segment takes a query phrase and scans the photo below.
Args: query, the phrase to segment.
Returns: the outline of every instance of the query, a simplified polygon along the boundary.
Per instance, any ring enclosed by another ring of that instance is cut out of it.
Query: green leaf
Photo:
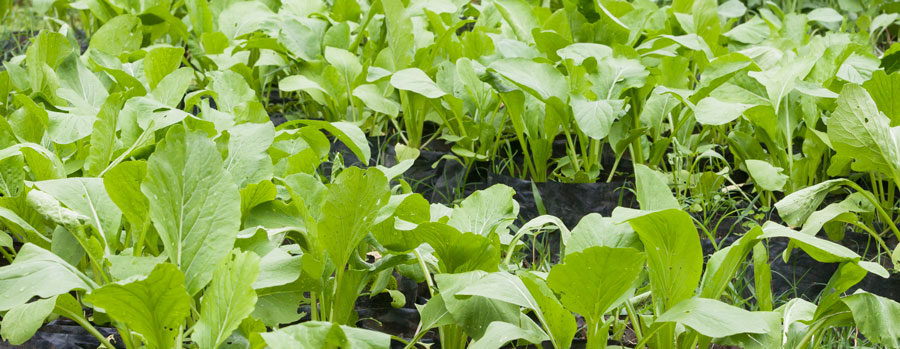
[[[177,69],[181,64],[182,58],[185,52],[183,48],[177,47],[169,47],[161,46],[153,49],[149,51],[143,63],[145,75],[149,84],[150,89],[154,89],[162,79]]]
[[[403,230],[397,227],[406,222],[417,224],[430,221],[430,204],[419,194],[411,194],[400,196],[392,196],[388,204],[382,210],[393,208],[392,216],[377,224],[372,230],[372,234],[380,244],[390,251],[398,253],[407,253],[416,248],[424,242],[421,236],[417,235],[415,230]]]
[[[147,162],[142,160],[130,161],[123,162],[109,170],[105,175],[103,179],[103,184],[110,198],[122,212],[128,222],[132,225],[131,229],[139,229],[148,218],[149,202],[147,198],[141,191],[141,184],[147,174]]]
[[[766,333],[771,330],[763,312],[751,312],[713,299],[701,298],[692,298],[679,303],[656,319],[656,322],[672,322],[681,324],[692,329],[705,336],[716,338],[724,337],[742,333]]]
[[[166,348],[174,346],[173,340],[180,327],[184,325],[184,320],[190,313],[191,298],[186,291],[184,275],[175,265],[168,263],[161,263],[145,278],[122,284],[109,284],[95,290],[86,296],[85,300],[102,309],[112,318],[125,324],[132,330],[142,335],[147,348]]]
[[[829,7],[820,7],[822,8],[817,8],[809,12],[807,15],[808,20],[813,21],[822,22],[822,23],[841,22],[844,17],[834,9]]]
[[[417,226],[411,233],[416,235],[429,244],[434,250],[439,263],[441,272],[449,274],[467,272],[475,270],[496,271],[500,260],[500,247],[488,238],[474,233],[462,233],[448,225],[440,223],[424,223]]]
[[[837,154],[851,157],[853,161],[852,166],[853,170],[862,172],[877,171],[896,179],[900,179],[900,147],[891,132],[889,119],[878,110],[877,106],[865,89],[858,85],[849,84],[844,87],[837,101],[838,106],[827,121],[828,136]]]
[[[518,277],[509,273],[501,271],[488,274],[474,282],[470,283],[464,288],[456,293],[457,296],[464,295],[475,295],[498,300],[536,311],[541,311],[537,302],[523,283]]]
[[[838,187],[845,185],[847,179],[831,179],[797,191],[790,194],[779,201],[774,205],[780,216],[783,220],[791,226],[798,227],[814,212],[824,200],[827,194]]]
[[[324,129],[336,137],[350,149],[363,163],[368,164],[371,156],[371,151],[364,132],[360,128],[353,124],[348,122],[330,122],[318,120],[303,120],[302,123],[313,126],[318,129]]]
[[[842,298],[841,301],[851,310],[855,324],[860,332],[869,340],[876,344],[880,344],[889,347],[896,347],[900,346],[900,327],[895,320],[900,314],[900,304],[892,300],[862,291],[860,291],[852,295]]]
[[[12,264],[0,268],[0,312],[28,302],[33,297],[48,298],[74,290],[91,290],[98,286],[78,270],[50,252],[27,242],[19,251]],[[48,283],[47,280],[54,280]]]
[[[235,126],[228,130],[228,154],[225,160],[225,168],[231,175],[238,187],[242,189],[249,184],[271,179],[273,175],[273,164],[268,152],[274,140],[275,132],[273,124],[269,122],[263,124],[246,123]]]
[[[848,248],[830,241],[822,239],[795,231],[791,229],[772,222],[766,222],[763,227],[764,234],[759,238],[787,237],[791,239],[791,242],[802,249],[814,259],[823,263],[836,263],[857,260],[860,256]]]
[[[278,40],[292,55],[305,61],[315,61],[321,53],[321,43],[324,33],[318,33],[315,29],[296,19],[288,19],[281,22],[281,31],[278,36]]]
[[[33,336],[53,310],[55,306],[57,297],[54,296],[49,298],[37,300],[29,303],[16,306],[8,311],[0,322],[0,335],[12,345],[21,345]]]
[[[572,231],[572,235],[565,247],[565,251],[567,255],[574,253],[579,252],[594,246],[603,246],[615,248],[633,248],[641,251],[643,247],[638,237],[632,228],[627,224],[617,224],[611,217],[605,217],[596,213],[590,213],[582,218]]]
[[[900,94],[900,73],[895,73],[888,75],[884,71],[878,70],[873,73],[872,79],[865,82],[862,85],[873,99],[877,106],[879,111],[885,114],[890,120],[890,126],[893,127],[900,125],[900,99],[894,97]]]
[[[533,42],[532,30],[539,27],[539,23],[533,12],[534,7],[524,0],[497,0],[495,4],[500,13],[521,42]]]
[[[603,246],[595,246],[567,256],[565,264],[557,264],[551,270],[547,279],[550,288],[559,294],[561,302],[571,311],[583,315],[591,325],[598,325],[604,322],[603,315],[625,295],[631,292],[635,280],[641,272],[646,258],[645,254],[630,248],[614,248]]]
[[[376,112],[388,115],[392,117],[397,117],[400,110],[400,104],[393,100],[386,97],[379,91],[377,86],[373,84],[362,84],[353,89],[352,95],[358,98],[369,108]]]
[[[229,70],[230,71],[218,72],[213,74],[210,89],[215,92],[218,109],[227,112],[231,112],[235,114],[239,114],[238,108],[249,102],[256,101],[256,95],[254,91],[248,84],[244,77],[237,73]]]
[[[574,118],[579,129],[591,138],[599,140],[604,138],[608,135],[613,122],[617,119],[618,113],[622,107],[621,101],[599,100],[595,101],[591,101],[579,96],[572,96],[570,103]]]
[[[275,331],[261,334],[268,346],[274,349],[303,348],[324,348],[328,347],[385,349],[390,348],[391,336],[385,333],[345,326],[327,322],[310,321],[281,328]]]
[[[388,203],[390,191],[386,177],[377,169],[362,170],[356,167],[351,167],[342,171],[334,182],[328,185],[323,211],[328,213],[317,224],[319,240],[335,264],[340,268],[347,264],[351,256],[365,237],[369,232],[369,227],[374,224],[380,208]]]
[[[256,280],[252,285],[254,289],[258,289],[284,285],[295,281],[300,277],[302,265],[300,256],[293,256],[286,252],[281,248],[276,248],[263,256],[259,263],[259,274]]]
[[[250,286],[255,282],[260,269],[260,258],[251,252],[240,252],[234,249],[218,266],[215,271],[210,285],[205,292],[201,301],[200,319],[196,324],[191,338],[202,348],[218,348],[239,325],[243,319],[251,314],[254,309],[257,299],[256,291]]]
[[[121,94],[116,93],[107,98],[100,109],[94,122],[90,138],[90,145],[89,154],[85,162],[84,167],[88,176],[97,176],[107,167],[114,157],[114,152],[119,146],[116,134],[116,127],[118,120],[118,115],[123,106],[125,101]]]
[[[428,98],[440,98],[448,93],[443,91],[425,72],[417,68],[409,68],[395,72],[391,77],[390,82],[392,86],[400,90],[415,92]]]
[[[344,49],[332,47],[325,47],[324,56],[327,62],[333,66],[335,66],[347,82],[351,84],[362,71],[362,65],[360,64],[358,56]]]
[[[506,185],[498,184],[483,190],[476,191],[464,199],[453,211],[447,224],[463,232],[470,232],[484,236],[489,236],[495,233],[501,234],[505,232],[506,227],[518,217],[519,205],[513,198],[515,191]]]
[[[178,126],[170,129],[166,136],[148,160],[147,175],[140,188],[149,200],[150,217],[162,241],[170,260],[184,272],[189,294],[197,294],[210,280],[216,265],[232,247],[240,226],[240,198],[238,190],[231,177],[223,167],[223,163],[214,142],[201,133],[189,132]]]
[[[567,83],[565,77],[555,68],[548,64],[536,62],[525,58],[508,58],[493,62],[489,68],[512,82],[523,90],[545,102],[554,97],[560,102],[566,102],[568,89]]]
[[[115,56],[134,51],[140,48],[143,38],[143,25],[138,17],[130,14],[124,14],[111,19],[105,23],[91,36],[90,44],[90,48],[96,50]]]
[[[486,349],[503,347],[503,345],[512,341],[521,339],[531,343],[537,344],[549,339],[545,333],[530,319],[523,318],[523,327],[514,325],[507,322],[495,321],[490,323],[481,339],[470,343],[468,348],[475,349]]]
[[[664,178],[665,175],[642,164],[636,164],[634,168],[636,181],[636,196],[642,210],[649,211],[681,208],[677,200],[676,200]]]
[[[438,274],[434,276],[447,310],[455,322],[459,326],[471,337],[478,340],[483,337],[490,323],[497,321],[512,323],[518,323],[520,316],[519,307],[514,304],[479,296],[474,296],[463,298],[455,296],[457,293],[488,274],[482,271],[474,271],[460,274]]]
[[[782,173],[783,169],[779,167],[776,167],[765,161],[751,159],[744,161],[750,175],[756,183],[762,190],[769,191],[781,191],[789,178],[788,176]]]
[[[657,313],[661,314],[678,303],[693,296],[701,277],[703,262],[703,257],[699,239],[699,235],[692,219],[686,212],[676,209],[647,213],[628,220],[643,243],[648,262],[651,293]],[[616,211],[630,211],[630,209],[617,208]]]
[[[697,104],[694,110],[694,115],[698,122],[704,125],[722,125],[730,123],[737,119],[748,109],[755,105],[749,104],[728,102],[722,101],[713,97],[706,97]]]
[[[705,298],[718,299],[726,289],[729,284],[735,276],[735,274],[742,265],[750,251],[757,245],[763,232],[761,228],[755,227],[739,239],[730,245],[714,253],[709,259],[706,266],[706,270],[701,281],[699,296]],[[760,284],[760,287],[769,287],[769,285],[764,286]]]
[[[759,17],[754,17],[749,20],[733,28],[727,32],[723,33],[724,36],[734,41],[745,44],[757,44],[768,38],[770,34],[770,29],[766,22]]]
[[[24,157],[20,155],[15,155],[0,160],[0,195],[7,197],[18,197],[24,189],[26,176],[25,169],[25,164]]]
[[[104,186],[102,178],[67,178],[63,179],[35,182],[36,187],[43,191],[52,195],[63,204],[77,213],[87,217],[102,238],[108,250],[115,250],[119,243],[119,230],[122,213],[109,196]]]

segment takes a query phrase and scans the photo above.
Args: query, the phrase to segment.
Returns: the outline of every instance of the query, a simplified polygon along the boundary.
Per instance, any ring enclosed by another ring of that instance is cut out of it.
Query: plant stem
[[[62,315],[74,321],[86,330],[93,336],[99,340],[102,346],[111,349],[116,348],[109,341],[106,337],[105,337],[83,317],[83,315],[74,313],[62,307],[57,306],[53,309],[55,313]]]
[[[417,248],[413,250],[419,264],[422,269],[429,292],[432,297],[434,296],[434,284],[431,277],[430,273],[424,260]]]

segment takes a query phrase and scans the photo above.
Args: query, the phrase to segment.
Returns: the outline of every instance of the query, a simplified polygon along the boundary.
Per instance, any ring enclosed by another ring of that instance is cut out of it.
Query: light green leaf
[[[257,301],[257,295],[251,286],[256,280],[259,270],[260,258],[251,252],[240,252],[234,249],[218,266],[213,275],[210,287],[206,290],[201,301],[200,319],[196,324],[191,338],[202,348],[218,348],[240,324],[243,319],[251,314]]]
[[[847,179],[831,179],[797,191],[790,194],[779,201],[774,205],[780,216],[783,220],[791,226],[797,227],[804,223],[812,213],[816,211],[819,206],[823,201],[828,193],[841,186],[845,185]]]
[[[643,247],[638,237],[629,224],[617,224],[611,217],[605,217],[596,213],[590,213],[582,218],[572,231],[572,236],[565,247],[565,251],[567,255],[587,249],[594,246],[603,246],[615,248],[633,248],[641,251]]]
[[[580,130],[593,139],[599,140],[605,138],[608,134],[613,123],[617,118],[618,114],[622,107],[623,102],[615,100],[601,100],[591,101],[579,96],[572,96],[570,103],[574,118]]]
[[[281,32],[278,37],[278,41],[287,48],[290,53],[304,61],[316,61],[321,53],[321,43],[324,32],[319,32],[312,26],[308,26],[307,23],[296,19],[288,19],[281,22]]]
[[[461,290],[455,293],[457,296],[462,295],[475,295],[498,300],[536,311],[541,311],[537,302],[523,283],[518,277],[509,273],[503,271],[491,273],[471,283]]]
[[[151,90],[155,88],[162,79],[177,69],[181,65],[181,61],[184,54],[184,49],[179,47],[168,47],[162,46],[150,50],[144,60],[143,66],[144,68],[144,74]]]
[[[509,25],[520,41],[525,42],[533,42],[532,30],[539,27],[539,22],[533,12],[534,7],[524,0],[499,0],[494,2],[497,8],[504,19]]]
[[[575,65],[581,65],[587,58],[594,58],[597,62],[613,54],[613,50],[609,46],[593,43],[575,43],[558,50],[557,53],[562,59],[571,59]]]
[[[701,281],[699,296],[704,298],[717,299],[720,297],[734,277],[739,268],[747,258],[747,256],[754,248],[760,240],[763,230],[756,226],[739,239],[730,245],[714,253],[709,259],[706,266],[706,270]],[[769,287],[769,285],[758,285],[761,287]]]
[[[112,318],[125,324],[132,330],[142,335],[147,348],[168,348],[174,346],[173,340],[179,328],[184,325],[184,320],[190,313],[191,298],[185,290],[184,275],[177,267],[169,263],[161,263],[145,278],[122,284],[108,284],[88,294],[85,300],[102,309]]]
[[[873,73],[872,79],[866,81],[863,85],[878,107],[878,110],[885,114],[890,120],[890,126],[893,127],[900,125],[900,98],[895,98],[894,96],[900,95],[900,73],[893,73],[889,75],[882,70],[878,70]]]
[[[483,190],[476,191],[467,197],[454,209],[450,219],[447,224],[463,232],[470,232],[487,237],[495,233],[504,233],[506,228],[510,224],[518,217],[519,205],[512,199],[516,192],[506,185],[498,184]]]
[[[703,298],[692,298],[679,303],[656,319],[657,322],[675,322],[690,328],[705,336],[716,338],[729,336],[742,333],[769,333],[770,328],[763,313],[749,311],[711,299]]]
[[[765,161],[751,159],[744,161],[750,175],[756,183],[762,190],[769,191],[781,191],[789,178],[788,176],[782,173],[783,169],[779,167],[776,167]]]
[[[735,103],[722,101],[714,97],[706,97],[697,104],[694,110],[694,115],[698,122],[705,125],[722,125],[730,123],[737,119],[748,109],[755,106],[751,104]]]
[[[140,187],[149,200],[150,217],[159,234],[170,260],[184,272],[189,293],[196,294],[210,281],[216,264],[227,255],[233,244],[240,227],[240,198],[238,190],[231,177],[223,167],[223,163],[214,143],[202,133],[186,132],[182,127],[173,127],[148,160],[147,176]]]
[[[654,170],[642,164],[636,164],[634,168],[636,181],[636,196],[642,210],[648,211],[680,208],[680,204],[676,200],[664,178],[664,174]]]
[[[14,307],[7,312],[0,323],[0,335],[11,344],[15,346],[22,344],[32,337],[41,326],[46,318],[54,309],[57,297],[55,296],[49,298],[36,300],[30,303],[19,305]]]
[[[583,315],[591,325],[599,325],[604,321],[603,316],[619,300],[632,289],[634,281],[642,271],[646,257],[642,252],[629,248],[614,248],[603,246],[595,246],[567,256],[565,264],[558,264],[553,267],[547,279],[549,287],[559,294],[561,302],[571,311]]]
[[[348,82],[348,84],[353,82],[362,71],[362,65],[360,64],[358,56],[344,49],[332,47],[325,47],[324,56],[327,62],[333,66],[335,66],[341,74]]]
[[[446,308],[456,323],[472,338],[479,340],[483,337],[490,323],[497,321],[512,323],[518,323],[520,316],[520,308],[514,304],[480,296],[462,297],[456,297],[457,293],[488,274],[482,271],[474,271],[460,274],[436,274],[435,279],[445,304]]]
[[[844,17],[834,9],[829,7],[821,7],[810,11],[807,15],[808,20],[826,23],[841,22]]]
[[[448,93],[443,91],[425,72],[417,68],[408,68],[394,73],[391,77],[390,82],[392,86],[400,90],[415,92],[428,98],[440,98]]]
[[[12,309],[14,307],[25,303],[35,296],[43,298],[47,298],[68,292],[74,289],[83,290],[91,290],[98,286],[94,282],[75,268],[50,252],[27,242],[19,251],[12,264],[0,268],[0,311]],[[45,282],[52,279],[54,282]]]
[[[239,188],[243,188],[249,184],[271,179],[273,175],[273,164],[268,152],[274,140],[275,132],[273,124],[268,122],[263,124],[246,123],[235,126],[228,130],[228,155],[225,160],[225,167]]]
[[[900,147],[896,138],[891,132],[890,121],[883,113],[879,111],[875,103],[862,86],[849,84],[843,88],[837,101],[837,107],[826,123],[828,136],[837,154],[853,158],[852,166],[853,170],[862,172],[877,171],[896,180],[900,180]]]
[[[77,213],[88,218],[90,224],[95,227],[109,250],[113,250],[119,245],[119,230],[122,213],[107,193],[102,179],[98,178],[72,178],[35,182],[37,188],[52,195],[63,204]]]
[[[676,209],[669,209],[641,215],[635,218],[631,218],[629,222],[642,241],[648,262],[651,293],[656,310],[660,314],[682,301],[692,297],[701,277],[703,262],[702,250],[700,244],[698,232],[690,215],[683,211]],[[617,208],[617,211],[626,211],[629,209]]]
[[[342,121],[338,122],[330,122],[318,120],[303,120],[302,123],[321,129],[326,130],[346,145],[362,162],[367,164],[371,156],[371,151],[365,133],[357,126],[351,123]]]
[[[486,237],[472,233],[462,233],[448,225],[439,223],[423,223],[410,232],[417,235],[434,249],[442,273],[459,273],[475,270],[496,271],[500,260],[500,248]]]
[[[544,63],[540,63],[524,58],[509,58],[496,61],[489,66],[490,70],[494,71],[501,75],[515,84],[520,88],[545,102],[554,97],[560,102],[566,102],[568,89],[567,83],[564,76],[551,65]]]
[[[869,293],[861,291],[849,296],[845,297],[840,300],[851,310],[855,324],[861,333],[869,340],[876,344],[884,345],[887,347],[896,347],[900,346],[900,325],[894,319],[900,317],[900,304],[892,300]]]
[[[131,14],[125,14],[116,17],[108,21],[95,32],[91,37],[90,44],[90,48],[115,56],[124,53],[131,52],[140,48],[143,38],[143,26],[139,18]]]
[[[139,229],[148,218],[149,202],[147,198],[141,191],[141,184],[147,174],[147,162],[142,160],[123,162],[109,170],[105,175],[103,179],[103,184],[110,198],[122,212],[127,220],[132,225],[131,229]]]
[[[530,343],[537,344],[549,339],[537,324],[532,320],[523,315],[522,326],[517,326],[508,322],[498,321],[491,322],[486,329],[484,335],[478,340],[471,343],[468,347],[470,349],[486,349],[501,348],[505,344],[515,340],[524,340]]]
[[[355,167],[351,167],[342,171],[334,182],[328,185],[323,212],[329,212],[318,223],[317,227],[320,242],[328,253],[334,263],[341,268],[349,262],[351,255],[369,232],[369,227],[374,224],[380,208],[388,203],[390,195],[390,189],[386,178],[381,171],[374,169],[365,170]]]
[[[300,256],[293,256],[286,252],[280,248],[275,248],[264,256],[259,263],[259,274],[256,280],[252,285],[254,289],[258,289],[283,285],[296,281],[300,276],[302,265]]]
[[[90,139],[90,145],[89,154],[85,162],[86,175],[93,176],[97,176],[107,167],[114,157],[114,151],[121,146],[116,136],[116,127],[118,120],[118,115],[125,102],[121,94],[112,94],[102,105],[93,124]]]
[[[212,78],[211,90],[216,93],[216,100],[219,110],[237,114],[239,113],[235,110],[243,104],[256,100],[256,95],[244,78],[244,77],[237,73],[231,70],[223,72],[213,73]]]
[[[400,104],[395,101],[384,96],[379,91],[377,86],[373,84],[362,84],[353,89],[352,95],[358,98],[369,108],[376,112],[388,115],[396,118],[400,110]]]
[[[314,348],[336,347],[354,349],[385,349],[390,348],[391,336],[385,333],[339,325],[333,323],[313,321],[306,322],[282,328],[272,332],[262,333],[261,335],[265,340],[267,345],[273,349]]]
[[[833,242],[798,232],[791,229],[772,222],[767,222],[763,226],[764,234],[759,238],[787,237],[791,239],[791,242],[801,248],[815,260],[824,263],[834,263],[858,260],[860,256],[848,248]]]

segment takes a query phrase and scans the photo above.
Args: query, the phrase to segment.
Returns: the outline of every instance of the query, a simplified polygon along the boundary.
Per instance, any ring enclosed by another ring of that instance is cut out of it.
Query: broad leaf
[[[88,295],[85,300],[102,309],[112,318],[122,322],[132,330],[142,335],[148,348],[168,348],[174,346],[173,341],[178,330],[183,324],[184,320],[190,313],[191,298],[186,291],[184,275],[177,267],[169,263],[160,263],[146,278],[122,284],[109,284],[95,290]]]
[[[769,333],[770,328],[763,313],[749,311],[711,299],[701,298],[693,298],[679,303],[656,319],[656,322],[675,322],[690,328],[705,336],[716,338],[729,336],[741,333]]]
[[[828,135],[831,143],[838,155],[848,156],[853,159],[852,166],[854,170],[862,172],[877,171],[900,182],[900,146],[890,127],[890,119],[878,110],[877,106],[865,89],[858,85],[848,84],[843,89],[837,101],[838,106],[827,121]]]
[[[26,303],[33,297],[47,298],[66,293],[72,290],[91,290],[99,286],[77,269],[50,252],[32,244],[25,244],[19,251],[13,263],[0,268],[0,311],[5,311]],[[51,283],[46,280],[53,280]]]
[[[489,236],[495,233],[504,233],[507,226],[513,222],[518,216],[519,206],[517,202],[513,200],[514,190],[506,185],[494,185],[486,189],[476,191],[464,199],[453,211],[448,224],[463,232],[470,232],[484,236]]]
[[[380,208],[388,203],[390,194],[387,180],[380,170],[374,169],[364,170],[354,167],[346,169],[340,173],[334,183],[328,185],[323,211],[328,213],[317,224],[319,240],[335,264],[341,268],[349,262],[351,256],[368,233],[370,228],[374,224]]]
[[[571,311],[582,315],[592,324],[602,323],[604,314],[624,295],[629,293],[633,286],[634,281],[643,269],[645,258],[645,254],[630,248],[614,248],[602,246],[595,246],[567,256],[565,264],[559,264],[553,267],[548,277],[548,285],[556,292],[560,294],[561,302]]]
[[[149,200],[149,216],[157,230],[170,260],[184,272],[189,294],[196,294],[211,280],[215,266],[231,249],[240,227],[240,198],[238,189],[225,169],[214,142],[201,133],[187,132],[182,127],[173,127],[148,160],[147,176],[142,183],[141,190]]]
[[[243,319],[251,314],[256,303],[257,297],[256,293],[251,286],[256,279],[259,272],[260,258],[251,252],[240,252],[235,250],[218,265],[214,273],[211,284],[204,294],[201,302],[200,319],[196,324],[191,338],[202,348],[218,348],[240,324]]]
[[[703,262],[703,258],[699,238],[699,234],[690,215],[683,211],[675,209],[670,209],[662,211],[644,214],[628,220],[642,241],[647,257],[652,298],[658,313],[662,313],[680,302],[693,296],[701,277]],[[625,211],[629,209],[617,208],[617,210]]]

